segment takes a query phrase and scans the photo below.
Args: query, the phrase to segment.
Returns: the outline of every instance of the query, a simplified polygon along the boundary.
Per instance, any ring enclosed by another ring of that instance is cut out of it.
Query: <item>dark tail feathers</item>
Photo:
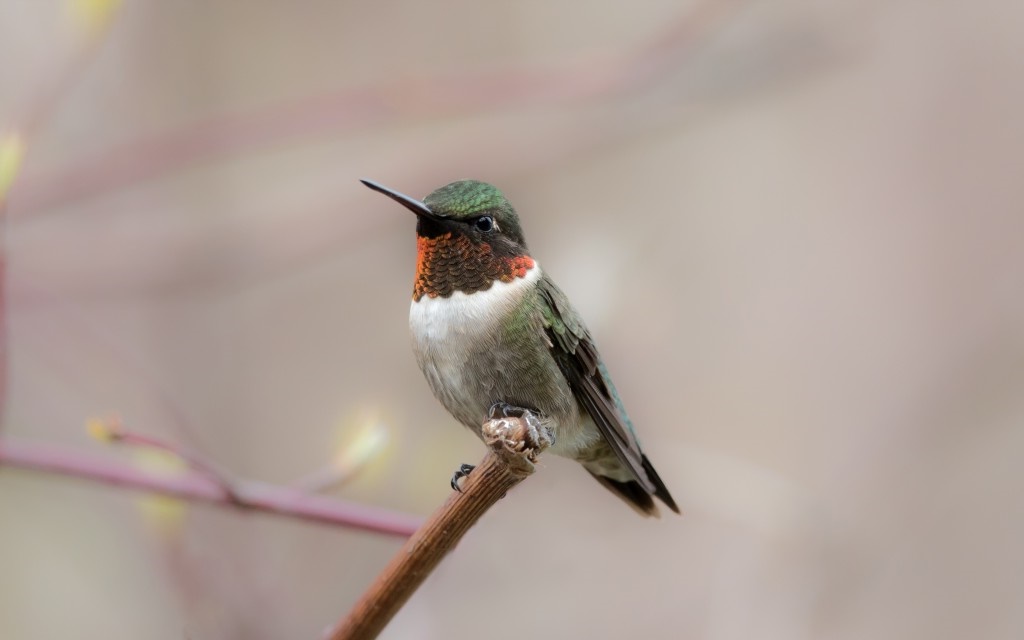
[[[650,493],[637,481],[622,482],[603,476],[592,473],[590,474],[603,485],[621,498],[642,515],[658,517],[660,513]],[[680,514],[680,510],[663,482],[645,455],[642,458],[642,466],[654,488],[653,496],[658,498],[675,513]]]

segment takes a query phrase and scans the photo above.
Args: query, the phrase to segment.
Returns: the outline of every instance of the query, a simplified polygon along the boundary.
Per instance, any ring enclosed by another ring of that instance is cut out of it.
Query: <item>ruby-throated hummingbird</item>
[[[418,259],[410,313],[410,326],[416,358],[435,396],[455,418],[479,435],[482,421],[498,406],[522,407],[537,415],[552,437],[551,452],[580,462],[588,472],[644,515],[658,515],[653,495],[678,514],[678,506],[637,442],[633,427],[587,328],[569,301],[529,253],[516,212],[501,192],[492,185],[472,180],[457,181],[440,188],[420,201],[365,179],[363,184],[392,198],[416,214]]]

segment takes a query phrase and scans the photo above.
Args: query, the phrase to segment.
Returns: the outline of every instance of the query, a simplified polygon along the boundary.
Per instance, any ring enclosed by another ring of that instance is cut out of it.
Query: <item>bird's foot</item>
[[[488,413],[489,420],[497,420],[503,418],[522,418],[526,413],[535,414],[535,411],[530,409],[513,405],[502,401],[498,401],[491,406]]]
[[[513,453],[524,455],[531,463],[535,462],[540,452],[553,444],[554,440],[553,435],[533,410],[515,406],[499,401],[490,408],[488,421],[483,424],[482,433],[485,443],[493,448],[498,444]]]
[[[475,465],[467,464],[462,464],[454,473],[451,479],[451,485],[452,489],[460,493],[462,492],[461,488],[458,481],[466,477],[475,469]]]

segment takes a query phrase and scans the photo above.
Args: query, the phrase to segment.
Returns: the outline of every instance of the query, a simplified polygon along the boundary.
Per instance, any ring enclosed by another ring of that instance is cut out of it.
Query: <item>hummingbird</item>
[[[416,215],[417,261],[409,320],[415,358],[436,398],[457,420],[480,436],[482,420],[498,408],[527,410],[536,416],[551,435],[550,452],[579,462],[598,481],[646,517],[659,515],[654,496],[677,514],[680,509],[638,443],[634,429],[587,327],[568,299],[530,253],[516,211],[498,188],[476,180],[455,181],[434,191],[420,201],[372,181],[362,180],[362,184],[395,200]],[[473,468],[464,464],[451,480],[454,487]]]

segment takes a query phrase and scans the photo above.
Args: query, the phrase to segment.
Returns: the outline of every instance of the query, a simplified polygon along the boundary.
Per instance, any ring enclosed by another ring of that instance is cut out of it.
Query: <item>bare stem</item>
[[[227,475],[218,469],[216,465],[197,452],[188,450],[181,446],[164,442],[154,437],[125,430],[118,419],[108,421],[103,425],[107,430],[104,436],[112,442],[164,451],[177,457],[187,464],[191,469],[207,476],[221,487],[229,500],[238,502],[239,498],[234,487],[235,482],[227,480]]]
[[[457,72],[426,79],[413,87],[405,80],[337,90],[250,113],[225,114],[186,125],[180,129],[152,135],[106,150],[51,173],[26,177],[18,191],[18,214],[37,213],[174,172],[204,159],[225,157],[312,136],[355,130],[409,116],[421,117],[463,115],[493,112],[515,106],[554,105],[606,97],[620,92],[641,90],[678,67],[681,53],[696,45],[727,12],[743,4],[735,0],[704,0],[655,33],[636,50],[609,52],[601,57],[539,68],[512,68]]]
[[[453,492],[446,501],[403,546],[349,613],[330,634],[330,640],[375,639],[416,590],[482,515],[511,489],[533,472],[536,455],[550,442],[545,439],[539,443],[533,442],[524,432],[525,421],[521,419],[503,419],[485,423],[485,438],[491,449],[466,480],[460,493]],[[505,430],[489,435],[487,427],[496,423]]]
[[[252,481],[234,481],[229,492],[222,484],[205,473],[193,470],[185,470],[175,476],[160,476],[138,470],[130,466],[50,445],[0,439],[0,468],[5,466],[70,476],[112,485],[231,508],[264,512],[319,523],[342,526],[391,535],[408,537],[414,533],[421,520],[411,515],[310,494],[290,488]]]

